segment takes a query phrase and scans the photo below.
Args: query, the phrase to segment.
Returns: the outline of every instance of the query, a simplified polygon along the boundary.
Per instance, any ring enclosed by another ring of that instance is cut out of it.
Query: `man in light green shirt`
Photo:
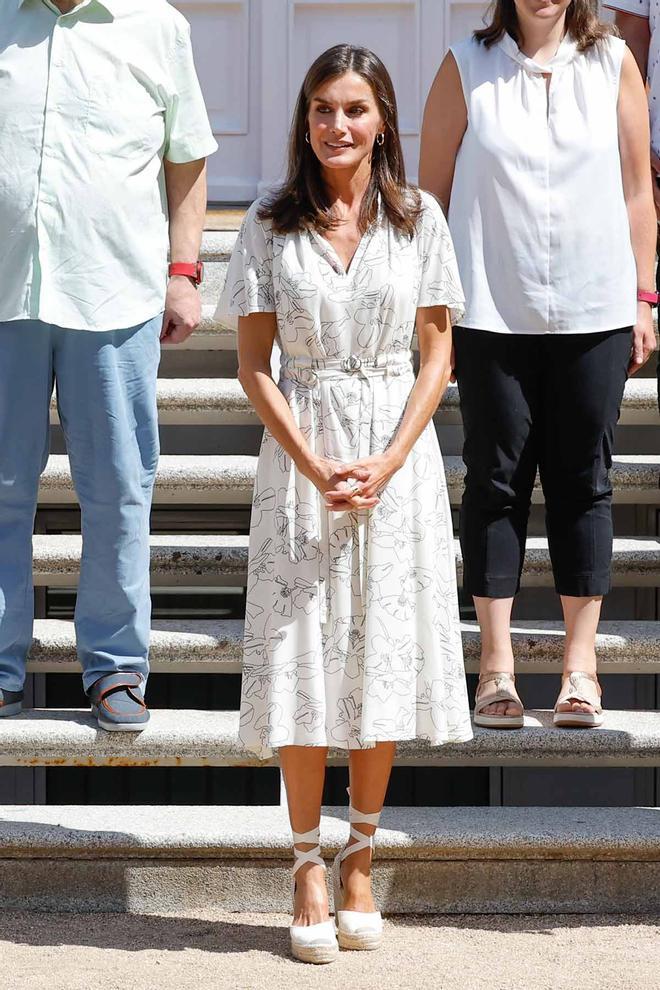
[[[32,638],[31,538],[39,477],[48,456],[48,410],[54,380],[57,384],[59,412],[82,513],[83,549],[76,612],[76,631],[84,684],[102,728],[141,730],[149,719],[144,703],[150,618],[148,533],[151,496],[158,456],[156,380],[161,338],[177,343],[193,331],[201,315],[196,279],[179,274],[167,279],[167,255],[193,270],[199,254],[206,202],[205,158],[216,150],[193,62],[189,27],[179,11],[163,0],[0,0],[0,449],[0,716],[16,714],[21,708],[25,658]]]

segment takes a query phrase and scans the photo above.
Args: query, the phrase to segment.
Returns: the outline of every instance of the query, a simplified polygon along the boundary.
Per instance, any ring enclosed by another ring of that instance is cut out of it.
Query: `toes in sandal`
[[[582,672],[572,672],[563,684],[554,709],[553,724],[558,727],[580,727],[589,728],[602,726],[604,720],[601,699],[601,690],[597,680],[592,675]],[[558,711],[560,705],[572,702],[586,703],[593,708],[594,712]]]
[[[524,727],[524,707],[515,687],[514,676],[507,672],[497,672],[480,676],[475,699],[474,724],[481,727],[511,729]],[[499,702],[503,702],[520,706],[520,714],[492,714],[484,713],[484,708]]]
[[[133,671],[102,676],[93,684],[88,693],[91,703],[92,714],[96,717],[100,728],[110,731],[141,731],[146,727],[150,717],[143,696],[143,677]]]

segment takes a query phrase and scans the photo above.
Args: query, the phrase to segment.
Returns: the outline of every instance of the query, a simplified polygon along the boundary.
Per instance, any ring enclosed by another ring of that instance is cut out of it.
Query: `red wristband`
[[[191,278],[197,286],[202,283],[204,274],[204,267],[201,261],[194,263],[170,263],[168,273],[170,277],[175,276],[183,276]]]
[[[643,290],[641,289],[637,291],[637,300],[649,303],[653,306],[657,306],[659,299],[659,293],[648,290]]]

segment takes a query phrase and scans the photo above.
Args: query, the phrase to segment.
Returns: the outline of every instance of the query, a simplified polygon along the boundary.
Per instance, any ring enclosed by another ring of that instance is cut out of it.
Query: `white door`
[[[462,37],[479,24],[487,4],[452,0],[173,0],[191,23],[197,66],[211,121],[221,149],[209,162],[209,198],[217,202],[249,202],[279,179],[284,165],[288,130],[294,102],[305,71],[317,55],[334,44],[348,42],[371,48],[381,57],[393,77],[398,99],[401,131],[409,179],[416,181],[419,133],[425,96],[449,43]]]

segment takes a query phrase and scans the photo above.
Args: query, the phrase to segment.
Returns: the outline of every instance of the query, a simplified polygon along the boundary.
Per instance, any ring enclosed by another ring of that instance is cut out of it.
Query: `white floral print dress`
[[[472,738],[460,635],[451,513],[437,437],[431,422],[420,437],[403,466],[382,491],[379,505],[370,512],[328,513],[315,486],[300,473],[282,448],[265,429],[259,458],[251,521],[240,727],[241,743],[265,758],[282,745],[370,748],[377,742],[424,738],[434,745]],[[441,209],[430,195],[423,193],[423,212],[412,240],[393,228],[383,215],[363,236],[347,273],[328,240],[315,233],[274,234],[268,222],[257,219],[258,201],[249,209],[233,253],[217,314],[276,313],[281,360],[280,387],[307,442],[318,453],[345,463],[385,449],[396,432],[414,382],[410,351],[417,307],[447,305],[456,320],[463,312],[463,296],[449,232]]]

